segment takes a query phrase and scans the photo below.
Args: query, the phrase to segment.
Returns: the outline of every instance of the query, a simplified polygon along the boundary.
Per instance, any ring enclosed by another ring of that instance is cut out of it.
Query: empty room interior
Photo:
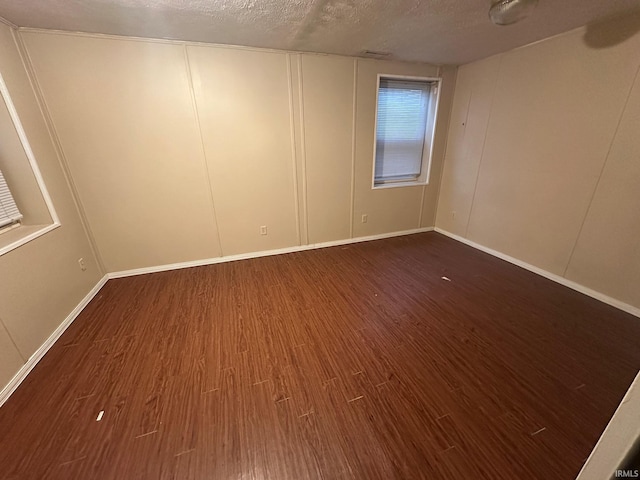
[[[637,0],[297,0],[41,0],[0,0],[0,479],[486,479],[603,480],[640,476],[640,250],[640,7]]]

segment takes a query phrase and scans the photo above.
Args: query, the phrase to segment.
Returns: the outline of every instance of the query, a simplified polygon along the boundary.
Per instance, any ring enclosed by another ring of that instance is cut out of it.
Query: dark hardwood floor
[[[0,477],[14,479],[367,479],[574,479],[640,367],[639,319],[433,232],[358,244],[109,281],[0,410]]]

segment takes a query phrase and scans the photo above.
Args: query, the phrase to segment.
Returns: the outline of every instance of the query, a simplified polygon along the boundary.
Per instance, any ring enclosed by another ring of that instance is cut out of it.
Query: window
[[[374,175],[374,187],[414,184],[427,184],[428,180],[437,106],[439,79],[423,79],[380,77],[377,102],[375,156]]]
[[[1,171],[0,172],[0,229],[20,222],[23,217],[19,211],[12,196],[7,184]]]
[[[0,74],[0,145],[0,256],[5,254],[47,233],[61,225],[50,197],[33,153],[2,75]],[[30,106],[37,108],[37,104],[33,102]],[[29,98],[22,95],[23,101]],[[17,88],[23,87],[18,84]]]

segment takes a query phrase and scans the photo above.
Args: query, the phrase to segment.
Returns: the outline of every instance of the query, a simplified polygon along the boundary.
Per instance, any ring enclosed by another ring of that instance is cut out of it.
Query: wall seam
[[[476,176],[470,209],[466,227],[464,237],[468,239],[468,231],[475,203],[475,199],[483,160],[485,155],[485,148],[494,104],[498,84],[500,80],[500,76],[504,54],[500,58],[496,80],[493,91],[491,101],[491,105],[489,110],[489,114],[487,118],[487,123],[485,130],[478,169]],[[466,133],[466,126],[465,124],[465,135]],[[467,117],[468,115],[468,109],[467,111]],[[471,102],[470,98],[469,102]]]
[[[3,320],[0,317],[0,324],[5,331],[9,339],[13,345],[16,351],[22,360],[25,365],[28,359],[29,358],[25,358],[15,341],[9,330]]]
[[[442,162],[437,186],[436,199],[436,203],[434,211],[434,218],[433,222],[435,227],[437,225],[437,221],[440,202],[441,184],[444,176],[444,172],[446,164],[450,127],[453,119],[452,118],[453,105],[458,78],[458,67],[455,67],[453,82],[453,90],[448,110],[448,120],[444,134],[444,140],[445,144],[443,150]]]
[[[0,17],[0,23],[2,23],[6,25],[15,30],[17,30],[19,27],[15,24],[12,22],[1,16]]]
[[[80,222],[92,252],[96,261],[99,272],[104,275],[107,271],[104,261],[100,252],[83,205],[80,199],[80,195],[76,186],[61,142],[47,103],[37,78],[32,60],[26,47],[18,30],[12,29],[12,36],[28,78],[38,106],[54,149],[57,158],[77,212],[80,219]]]
[[[306,162],[306,137],[305,132],[304,109],[303,75],[302,65],[304,59],[301,55],[298,64],[298,82],[299,92],[300,114],[300,145],[301,151],[302,183],[303,208],[304,212],[304,226],[307,243],[312,243],[309,237],[308,201]]]
[[[431,180],[429,177],[430,172],[428,170],[427,175],[427,183],[421,186],[421,198],[420,202],[418,219],[417,228],[421,227],[423,218],[424,208],[424,202],[427,188]],[[437,116],[434,120],[434,126],[432,131],[433,133],[431,141],[431,154],[433,154],[436,137],[436,133],[438,121]],[[443,69],[442,66],[438,66],[436,76],[442,80],[442,73]],[[433,170],[433,164],[434,160],[432,156],[430,156],[429,161],[429,170]],[[439,85],[438,97],[441,98],[442,92],[442,81]],[[424,147],[423,152],[422,165],[424,158]],[[438,109],[439,105],[437,105],[436,110]]]
[[[353,58],[353,87],[352,92],[353,96],[352,105],[352,129],[351,162],[351,174],[350,197],[350,215],[349,228],[350,226],[349,235],[352,239],[354,235],[354,226],[355,218],[354,220],[355,206],[355,169],[356,147],[356,133],[357,111],[357,91],[358,69],[358,62],[357,58]]]
[[[600,183],[611,153],[615,140],[616,140],[621,123],[628,106],[629,100],[634,87],[640,76],[640,65],[639,65],[628,90],[624,104],[622,108],[612,136],[602,165],[596,182],[592,192],[579,229],[574,242],[571,252],[564,269],[562,275],[565,278],[572,261],[578,242],[580,238],[590,211]]]
[[[467,129],[468,125],[468,121],[471,102],[473,97],[474,88],[475,87],[471,86],[466,108],[464,124],[464,129],[462,137],[462,142],[465,147],[462,154],[463,158],[466,158],[468,154],[468,145],[465,145],[468,131]],[[483,146],[484,149],[484,143]],[[487,126],[488,128],[488,123]]]
[[[212,178],[207,157],[206,152],[200,119],[193,82],[190,60],[186,43],[183,50],[188,83],[197,127],[199,136],[205,170],[207,175],[207,184],[209,188],[210,199],[212,208],[212,212],[214,223],[216,230],[216,235],[220,252],[220,256],[224,256],[218,223],[213,191]]]
[[[421,197],[420,202],[418,220],[417,225],[418,229],[421,226],[424,209],[424,202],[427,186],[426,184],[421,186],[422,191],[421,192]],[[433,159],[430,160],[433,161]]]
[[[296,230],[298,245],[302,245],[300,219],[300,212],[298,186],[297,161],[297,154],[295,128],[293,88],[291,61],[291,54],[287,53],[286,56],[287,79],[289,107],[290,127],[292,159],[293,179],[293,185],[294,203]]]

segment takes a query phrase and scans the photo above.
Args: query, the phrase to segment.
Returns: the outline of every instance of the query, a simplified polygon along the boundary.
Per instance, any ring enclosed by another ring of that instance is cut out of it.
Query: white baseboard
[[[81,312],[100,290],[108,280],[108,276],[104,275],[100,280],[80,302],[65,319],[38,349],[34,353],[4,388],[0,392],[0,408],[27,376],[47,352]]]
[[[209,265],[268,256],[299,252],[308,250],[325,248],[388,238],[426,232],[433,231],[435,227],[425,227],[409,230],[382,234],[370,236],[353,238],[327,242],[289,247],[278,249],[218,257],[163,265],[113,272],[108,274],[109,279],[119,278],[186,268]]]
[[[640,408],[640,372],[635,378],[585,463],[575,480],[598,480],[614,478],[614,471],[619,468],[630,453],[636,439],[640,438],[640,426],[637,421],[637,413]]]
[[[609,296],[557,275],[530,264],[462,237],[436,227],[435,231],[446,236],[472,247],[506,261],[537,274],[555,282],[579,292],[640,318],[640,308],[628,304]]]

